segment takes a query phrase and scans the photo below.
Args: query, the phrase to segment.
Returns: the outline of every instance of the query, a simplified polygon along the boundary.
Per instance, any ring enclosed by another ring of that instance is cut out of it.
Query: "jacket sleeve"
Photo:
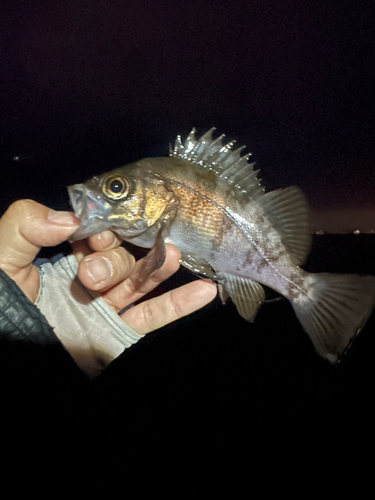
[[[0,366],[2,373],[6,372],[9,376],[12,372],[21,380],[22,375],[35,374],[44,375],[50,379],[56,376],[59,381],[64,380],[64,386],[68,386],[70,382],[75,385],[85,383],[86,378],[62,344],[40,311],[25,295],[15,282],[4,272],[0,268]]]
[[[66,456],[74,450],[77,442],[85,449],[90,443],[89,439],[83,444],[83,431],[87,427],[90,415],[86,410],[86,404],[89,399],[92,385],[65,349],[40,311],[24,294],[14,281],[0,269],[0,398],[1,402],[0,423],[1,455],[0,460],[2,467],[16,467],[21,475],[26,470],[35,470],[41,473],[49,468],[54,469],[61,456]]]

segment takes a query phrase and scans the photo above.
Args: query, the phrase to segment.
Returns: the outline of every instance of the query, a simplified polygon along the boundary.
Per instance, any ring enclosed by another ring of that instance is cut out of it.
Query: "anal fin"
[[[265,291],[261,284],[252,280],[239,277],[230,274],[220,273],[218,276],[219,282],[223,288],[229,295],[236,307],[241,317],[250,322],[253,321],[257,313],[259,307],[262,303],[265,297]]]

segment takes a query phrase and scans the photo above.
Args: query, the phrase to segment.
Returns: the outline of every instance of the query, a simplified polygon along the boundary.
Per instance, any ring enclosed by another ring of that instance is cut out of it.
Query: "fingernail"
[[[112,264],[108,259],[104,257],[92,259],[85,259],[85,265],[87,274],[94,284],[97,284],[106,280],[113,274],[113,268]]]
[[[103,247],[107,247],[111,245],[115,241],[115,237],[114,233],[109,230],[107,230],[100,233],[97,235],[98,239],[102,242],[103,246]]]
[[[78,218],[75,216],[73,212],[63,211],[57,211],[50,209],[47,216],[48,220],[56,224],[61,225],[74,227],[75,226],[79,226],[80,222]]]

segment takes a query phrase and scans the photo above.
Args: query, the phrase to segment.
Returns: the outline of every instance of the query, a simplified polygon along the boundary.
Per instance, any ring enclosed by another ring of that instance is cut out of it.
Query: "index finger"
[[[79,226],[79,221],[72,212],[58,212],[51,210],[47,207],[32,200],[18,200],[10,206],[0,219],[0,263],[2,267],[8,271],[16,272],[30,265],[42,246],[54,246],[59,244],[66,240],[74,231]]]

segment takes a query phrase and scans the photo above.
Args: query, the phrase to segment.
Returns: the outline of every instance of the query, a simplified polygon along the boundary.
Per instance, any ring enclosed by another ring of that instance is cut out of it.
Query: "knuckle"
[[[27,213],[31,211],[35,208],[36,202],[32,200],[28,199],[20,199],[22,200],[17,200],[10,205],[7,210],[5,214],[5,215],[10,216],[18,216],[18,215]]]
[[[169,295],[169,303],[170,309],[171,309],[173,314],[176,318],[180,318],[182,315],[182,311],[179,303],[175,300],[175,296],[174,295],[173,290],[172,290]]]
[[[114,249],[113,250],[113,254],[114,253],[117,265],[118,265],[123,268],[127,270],[126,271],[130,273],[133,269],[135,265],[135,257],[130,254],[122,247],[118,247]]]
[[[123,248],[119,247],[113,249],[106,252],[98,252],[99,255],[107,259],[111,262],[113,270],[113,274],[111,278],[111,283],[117,283],[128,278],[132,272],[135,264],[135,260],[133,256],[128,254]]]
[[[150,332],[151,331],[155,328],[155,316],[153,308],[151,306],[149,301],[145,301],[144,303],[143,301],[143,307],[142,312],[143,320]]]
[[[89,243],[90,247],[94,250],[98,250],[103,251],[110,250],[119,246],[121,242],[113,232],[109,230],[107,230],[100,233],[94,235],[89,238]]]

